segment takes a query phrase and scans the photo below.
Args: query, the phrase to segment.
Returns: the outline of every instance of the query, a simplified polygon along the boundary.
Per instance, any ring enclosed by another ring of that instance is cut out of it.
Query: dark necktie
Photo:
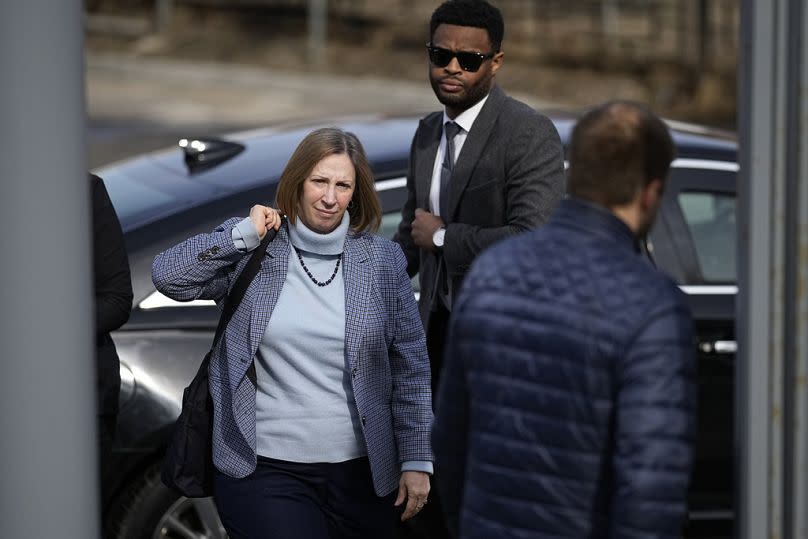
[[[448,199],[449,190],[448,186],[453,172],[455,160],[455,152],[454,139],[461,129],[455,122],[450,121],[445,123],[444,128],[446,143],[440,178],[439,211],[444,223],[448,222]],[[449,289],[446,264],[441,255],[437,264],[439,264],[438,273],[436,277],[436,290],[439,301],[445,306],[447,310],[451,310],[451,293]]]
[[[454,122],[449,121],[445,123],[444,129],[446,140],[446,146],[441,170],[440,181],[439,206],[439,214],[445,223],[448,219],[448,185],[450,181],[454,167],[455,155],[454,138],[460,132],[461,127]]]

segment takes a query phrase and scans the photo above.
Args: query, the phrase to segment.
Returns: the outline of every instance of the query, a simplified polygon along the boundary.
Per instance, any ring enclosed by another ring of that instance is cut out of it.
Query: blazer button
[[[355,366],[352,370],[352,377],[356,377],[357,375],[358,370]]]
[[[220,249],[218,246],[214,246],[209,249],[210,253],[214,254],[214,255],[218,253]]]
[[[205,252],[203,252],[198,254],[197,260],[200,262],[207,260],[207,253]]]
[[[361,422],[363,427],[365,426],[366,422],[366,417],[363,415],[361,418]]]

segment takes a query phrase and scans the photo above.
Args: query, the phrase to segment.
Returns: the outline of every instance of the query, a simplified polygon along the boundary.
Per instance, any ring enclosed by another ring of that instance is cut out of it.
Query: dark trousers
[[[103,505],[107,502],[109,495],[107,488],[108,483],[107,478],[112,468],[111,459],[112,449],[116,428],[117,414],[105,414],[96,416],[98,425],[99,457],[98,464],[101,497]]]
[[[431,488],[427,503],[417,515],[399,527],[397,531],[397,539],[447,539],[449,535],[445,522],[436,481],[431,477]],[[426,331],[427,349],[430,359],[432,383],[433,407],[436,400],[438,384],[442,367],[450,314],[444,306],[438,302],[437,310],[430,313],[429,324]]]
[[[296,463],[259,457],[256,472],[242,479],[231,478],[217,471],[215,476],[214,497],[221,519],[230,539],[385,539],[391,537],[396,520],[400,518],[401,510],[393,506],[397,492],[379,498],[374,491],[368,458],[364,457],[340,463]]]
[[[431,311],[429,322],[426,331],[427,350],[429,357],[431,369],[432,394],[433,398],[433,408],[436,401],[438,385],[443,364],[444,350],[446,343],[446,338],[448,331],[450,313],[438,300],[438,305],[435,311]]]
[[[100,414],[96,416],[98,428],[98,470],[99,490],[101,497],[101,528],[106,537],[109,524],[106,519],[110,505],[111,496],[109,476],[113,470],[112,455],[112,449],[115,436],[117,420],[117,414]]]

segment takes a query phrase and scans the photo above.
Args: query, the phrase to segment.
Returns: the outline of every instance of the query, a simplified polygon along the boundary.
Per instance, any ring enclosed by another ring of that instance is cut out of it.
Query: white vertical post
[[[82,0],[0,0],[0,254],[0,415],[0,537],[85,539],[99,537],[96,452],[94,347],[93,343],[89,189],[86,169],[84,135],[85,124],[82,9]]]
[[[794,446],[792,454],[793,464],[792,472],[794,508],[790,522],[794,537],[808,538],[808,292],[805,287],[808,282],[808,40],[805,35],[808,30],[808,3],[803,0],[795,12],[790,31],[791,43],[789,48],[793,59],[791,63],[797,70],[793,88],[789,89],[794,107],[790,132],[798,136],[792,142],[792,175],[799,190],[795,193],[796,247],[794,251],[794,315],[794,370],[791,382],[794,393],[793,406],[796,412],[793,420]]]
[[[739,100],[741,178],[739,186],[739,293],[737,311],[739,349],[736,382],[738,490],[736,508],[738,537],[744,539],[775,537],[786,539],[808,539],[805,516],[808,509],[808,292],[808,74],[808,50],[803,36],[808,25],[806,0],[743,0],[741,10]]]

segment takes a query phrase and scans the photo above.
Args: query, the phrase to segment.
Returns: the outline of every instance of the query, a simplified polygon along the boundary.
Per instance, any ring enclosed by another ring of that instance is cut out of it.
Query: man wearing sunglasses
[[[537,227],[545,222],[562,197],[564,186],[563,150],[558,134],[550,120],[523,103],[507,96],[495,83],[495,76],[503,63],[504,54],[501,49],[504,27],[500,10],[483,0],[448,0],[435,9],[430,22],[430,40],[427,46],[430,83],[444,110],[427,115],[420,123],[412,144],[408,181],[408,200],[404,207],[396,239],[407,256],[409,275],[419,274],[421,318],[425,326],[432,371],[433,395],[439,379],[449,314],[463,278],[477,255],[488,246],[505,237]],[[431,520],[426,538],[444,538],[446,534],[434,493],[420,520]]]

